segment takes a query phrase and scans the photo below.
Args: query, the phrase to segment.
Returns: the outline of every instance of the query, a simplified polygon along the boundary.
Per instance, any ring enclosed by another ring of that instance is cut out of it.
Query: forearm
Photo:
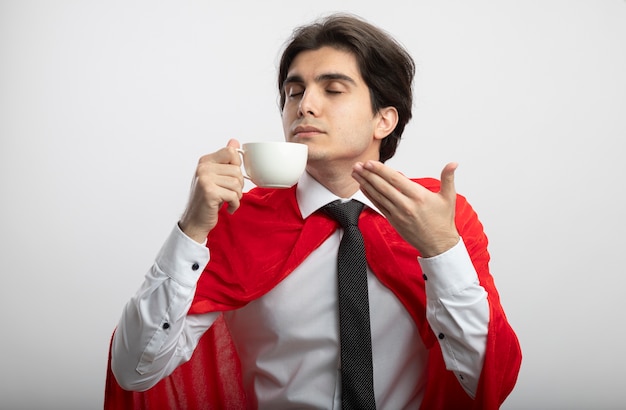
[[[171,373],[175,368],[189,359],[200,337],[220,313],[186,317],[194,295],[196,281],[208,259],[208,253],[205,247],[190,244],[188,239],[176,227],[161,250],[154,264],[146,275],[144,282],[140,289],[126,305],[124,309],[113,339],[111,367],[118,382],[123,388],[130,390],[146,390]]]
[[[470,396],[474,397],[480,376],[484,360],[489,322],[489,306],[485,289],[479,283],[478,276],[462,240],[446,253],[433,258],[419,260],[426,277],[427,303],[427,320],[438,338],[447,368],[454,373],[459,382]]]

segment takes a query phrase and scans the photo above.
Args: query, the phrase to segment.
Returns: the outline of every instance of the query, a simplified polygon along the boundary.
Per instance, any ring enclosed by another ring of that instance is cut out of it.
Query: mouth
[[[305,125],[299,125],[292,130],[292,134],[294,138],[310,138],[323,132],[319,129],[313,126]]]

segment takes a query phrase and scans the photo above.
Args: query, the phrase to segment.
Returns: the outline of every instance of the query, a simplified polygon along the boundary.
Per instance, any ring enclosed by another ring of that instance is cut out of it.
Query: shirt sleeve
[[[197,281],[209,259],[209,252],[207,248],[186,236],[176,225],[158,254],[155,262],[147,273],[141,287],[125,306],[113,338],[111,364],[112,370],[120,386],[128,390],[141,391],[146,390],[171,373],[181,364],[189,360],[202,334],[210,327],[221,312],[186,316],[194,296]]]
[[[439,341],[447,369],[453,372],[464,389],[471,397],[475,395],[485,355],[489,321],[489,306],[485,289],[479,283],[478,277],[462,238],[454,247],[442,254],[429,258],[417,258],[425,276],[427,300],[427,319]]]

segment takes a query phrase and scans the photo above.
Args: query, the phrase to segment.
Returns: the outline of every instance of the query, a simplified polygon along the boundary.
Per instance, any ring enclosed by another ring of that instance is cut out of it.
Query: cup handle
[[[241,158],[242,162],[241,166],[242,170],[242,174],[244,178],[249,180],[252,181],[250,177],[246,174],[245,167],[243,164],[244,160],[244,156],[245,152],[244,150],[240,148],[236,148],[236,150],[239,154]]]

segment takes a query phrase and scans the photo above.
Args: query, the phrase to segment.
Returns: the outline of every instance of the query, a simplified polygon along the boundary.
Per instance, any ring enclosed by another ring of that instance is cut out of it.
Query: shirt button
[[[170,325],[170,324],[166,322],[166,324],[165,322],[162,326],[162,328],[165,330],[169,329]]]
[[[198,263],[194,263],[192,266],[192,270],[195,271],[197,271],[199,269],[199,265]]]
[[[423,274],[423,278],[424,280],[428,280],[427,275],[425,274]]]
[[[445,338],[445,335],[443,333],[439,333],[438,338],[441,340]]]

